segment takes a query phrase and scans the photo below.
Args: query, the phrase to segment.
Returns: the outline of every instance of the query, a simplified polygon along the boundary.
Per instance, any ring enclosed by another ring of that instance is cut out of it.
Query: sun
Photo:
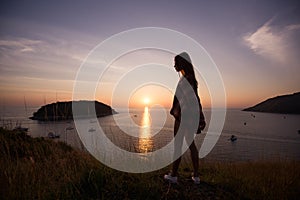
[[[147,105],[150,103],[150,99],[147,97],[146,96],[143,100],[144,104]]]

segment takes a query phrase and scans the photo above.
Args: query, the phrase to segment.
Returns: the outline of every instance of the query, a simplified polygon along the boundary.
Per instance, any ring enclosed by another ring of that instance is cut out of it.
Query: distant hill
[[[114,114],[118,113],[117,112],[109,106],[100,102],[96,101],[68,101],[66,102],[58,102],[50,104],[45,105],[38,109],[38,111],[33,113],[33,116],[29,118],[33,120],[48,121],[56,121],[73,119],[72,104],[77,104],[77,105],[80,110],[80,116],[82,117],[89,118],[92,111],[95,107],[96,115],[98,117],[102,117]]]
[[[252,107],[247,108],[242,111],[245,111],[264,112],[274,113],[291,114],[300,114],[300,92],[294,94],[279,96],[268,99]]]

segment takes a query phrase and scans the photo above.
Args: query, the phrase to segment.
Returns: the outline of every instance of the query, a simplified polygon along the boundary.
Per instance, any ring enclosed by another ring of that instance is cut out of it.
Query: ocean
[[[231,162],[242,161],[274,160],[274,159],[287,160],[300,160],[300,136],[299,132],[300,128],[300,115],[278,114],[251,112],[245,112],[238,109],[228,109],[226,113],[226,118],[223,130],[218,141],[210,153],[203,159],[210,161],[227,161]],[[161,148],[169,143],[173,137],[173,125],[174,121],[168,110],[147,108],[143,109],[131,109],[128,113],[121,109],[115,109],[120,113],[113,116],[109,116],[92,120],[86,120],[87,127],[86,134],[97,134],[97,128],[100,125],[106,136],[117,146],[128,151],[139,153],[145,153],[154,151]],[[29,128],[28,134],[34,137],[48,137],[49,132],[61,136],[57,140],[65,142],[78,149],[84,149],[83,145],[78,136],[75,124],[72,120],[66,121],[41,122],[28,119],[39,108],[34,107],[28,108],[26,112],[24,107],[4,107],[1,112],[0,126],[5,128],[12,129],[18,124]],[[207,129],[207,127],[201,134],[197,135],[195,140],[198,148],[202,145]],[[209,110],[204,110],[207,122],[209,123]],[[237,139],[233,142],[229,139],[233,134]]]

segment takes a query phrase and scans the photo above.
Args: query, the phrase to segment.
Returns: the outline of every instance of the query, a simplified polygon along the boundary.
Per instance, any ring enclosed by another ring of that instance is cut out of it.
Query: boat
[[[59,138],[60,138],[60,135],[56,135],[55,133],[51,132],[48,133],[48,138],[52,139]]]
[[[26,127],[22,127],[21,122],[18,122],[17,120],[15,128],[12,130],[14,131],[24,132],[28,132],[28,129],[30,129]],[[25,116],[27,116],[27,105],[26,100],[24,95],[24,102],[25,112]]]
[[[65,129],[67,130],[71,130],[75,129],[71,126],[70,126]]]
[[[30,128],[22,127],[21,125],[17,125],[13,130],[14,131],[24,132],[28,132],[28,129]]]
[[[28,129],[30,128],[24,127],[23,128],[20,122],[17,122],[15,128],[14,127],[13,131],[26,132],[28,132]]]
[[[96,130],[97,129],[91,128],[87,131],[90,132],[95,132]]]
[[[232,142],[236,141],[237,139],[238,138],[234,135],[231,135],[230,139],[228,139]]]

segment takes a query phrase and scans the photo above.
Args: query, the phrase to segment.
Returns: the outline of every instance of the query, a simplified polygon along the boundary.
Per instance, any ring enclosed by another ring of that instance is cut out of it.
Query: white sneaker
[[[201,178],[192,176],[192,180],[193,180],[195,184],[200,184],[200,179]]]
[[[164,175],[164,179],[169,181],[171,183],[177,183],[177,177],[176,176],[174,177],[170,175],[172,174],[166,174],[168,175]]]

